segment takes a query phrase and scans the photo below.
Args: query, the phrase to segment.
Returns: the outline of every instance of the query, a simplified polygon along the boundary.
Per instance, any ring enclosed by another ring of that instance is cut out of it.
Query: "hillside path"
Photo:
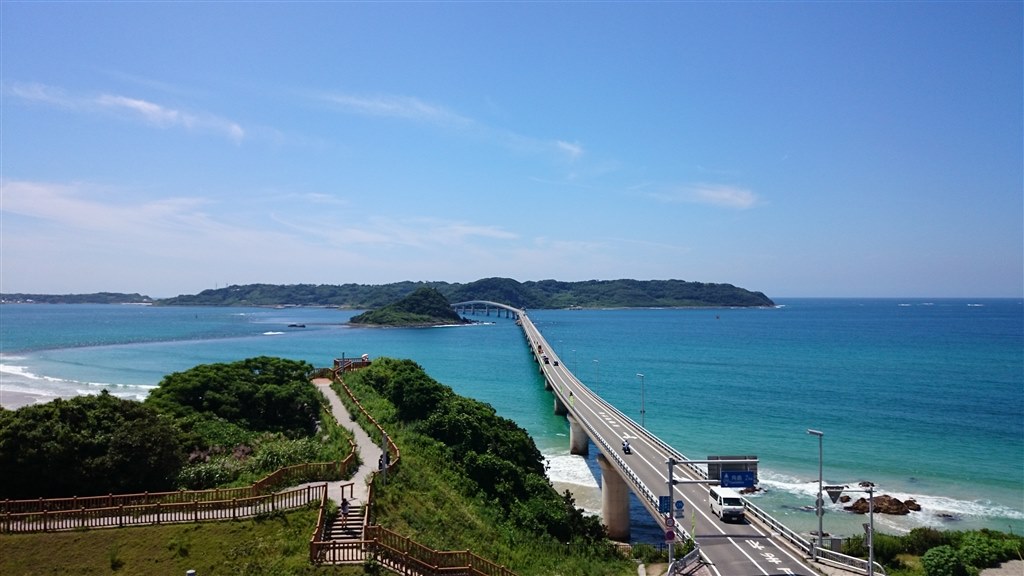
[[[382,454],[380,446],[355,422],[337,394],[330,386],[332,380],[325,378],[316,378],[311,381],[323,394],[327,399],[330,405],[332,414],[340,425],[354,433],[357,448],[361,461],[360,467],[351,480],[328,482],[328,496],[334,501],[340,504],[342,497],[342,485],[354,482],[352,506],[366,506],[369,487],[370,475],[377,470],[378,461]]]

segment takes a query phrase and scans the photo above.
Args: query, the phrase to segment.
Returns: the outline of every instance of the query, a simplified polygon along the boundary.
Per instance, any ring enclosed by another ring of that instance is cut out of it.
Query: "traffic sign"
[[[720,484],[723,487],[753,487],[755,483],[755,473],[752,471],[727,471],[723,470],[721,473]]]
[[[666,542],[670,542],[674,541],[675,537],[675,533],[674,530],[666,530],[665,535],[665,540]]]
[[[672,504],[671,496],[659,496],[659,513],[666,513],[670,512]]]
[[[684,517],[684,501],[680,500],[675,500],[675,517],[680,518]]]
[[[674,526],[675,522],[673,517],[670,516],[665,518],[665,525],[670,528]]]
[[[824,488],[826,492],[827,492],[833,503],[837,503],[843,491],[847,486],[843,485],[841,486],[825,486]]]

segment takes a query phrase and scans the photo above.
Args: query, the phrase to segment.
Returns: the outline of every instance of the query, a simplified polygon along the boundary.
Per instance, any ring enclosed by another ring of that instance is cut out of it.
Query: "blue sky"
[[[729,283],[778,296],[1023,296],[1024,292],[1024,71],[1022,2],[702,3],[56,3],[0,2],[0,146],[0,291],[48,293],[137,292],[160,298],[231,284],[382,283],[406,280],[470,281],[495,275],[525,280],[668,279]]]

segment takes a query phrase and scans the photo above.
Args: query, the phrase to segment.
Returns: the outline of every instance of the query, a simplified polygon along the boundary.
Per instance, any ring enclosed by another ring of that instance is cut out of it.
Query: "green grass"
[[[309,509],[253,520],[35,534],[0,535],[0,573],[5,576],[40,575],[182,575],[192,568],[199,576],[224,575],[278,576],[335,574],[352,575],[369,573],[361,567],[316,567],[308,563],[308,542],[314,528],[317,510]],[[376,509],[379,524],[439,550],[469,550],[486,559],[509,567],[523,576],[557,574],[565,576],[633,576],[636,572],[636,562],[611,554],[605,545],[568,545],[509,526],[495,515],[496,505],[478,496],[468,496],[467,480],[455,473],[438,443],[394,422],[395,406],[364,389],[359,396],[403,451],[399,470],[379,492]],[[347,448],[342,431],[325,429],[332,442]]]
[[[441,444],[396,421],[396,408],[368,387],[360,384],[357,377],[346,378],[364,406],[386,429],[402,452],[398,473],[388,477],[387,486],[376,485],[375,513],[378,524],[411,538],[424,545],[441,550],[468,550],[485,559],[507,567],[524,576],[557,574],[565,576],[595,576],[636,575],[636,562],[609,551],[611,546],[604,543],[595,545],[563,544],[550,537],[514,528],[500,518],[496,511],[500,506],[474,494],[468,480],[454,471]],[[335,386],[344,402],[350,404],[346,393]],[[357,416],[357,421],[366,428],[365,420]],[[357,414],[357,408],[348,405],[353,414]]]
[[[311,566],[308,561],[308,541],[316,521],[317,510],[308,509],[252,520],[34,534],[0,535],[0,574],[11,576],[146,575],[150,574],[183,575],[192,568],[200,576],[223,575],[276,576],[334,574],[363,574],[360,567],[343,571],[333,568]]]

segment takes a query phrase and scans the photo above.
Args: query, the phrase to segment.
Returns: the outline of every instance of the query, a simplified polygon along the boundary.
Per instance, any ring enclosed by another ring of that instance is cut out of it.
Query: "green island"
[[[463,324],[471,323],[471,321],[464,319],[452,309],[451,304],[437,289],[429,287],[420,287],[411,294],[392,304],[354,316],[349,320],[349,324],[380,326],[429,326]]]
[[[0,294],[0,303],[126,303],[193,306],[322,306],[365,310],[380,308],[403,298],[424,287],[436,289],[450,301],[488,300],[526,309],[641,307],[771,307],[775,303],[763,293],[751,291],[729,284],[697,282],[678,280],[595,280],[572,282],[549,280],[520,282],[509,278],[486,278],[469,283],[425,282],[408,281],[381,285],[345,284],[340,285],[310,284],[281,285],[265,284],[233,285],[222,288],[204,290],[198,294],[156,299],[136,294],[51,295],[33,294]]]

